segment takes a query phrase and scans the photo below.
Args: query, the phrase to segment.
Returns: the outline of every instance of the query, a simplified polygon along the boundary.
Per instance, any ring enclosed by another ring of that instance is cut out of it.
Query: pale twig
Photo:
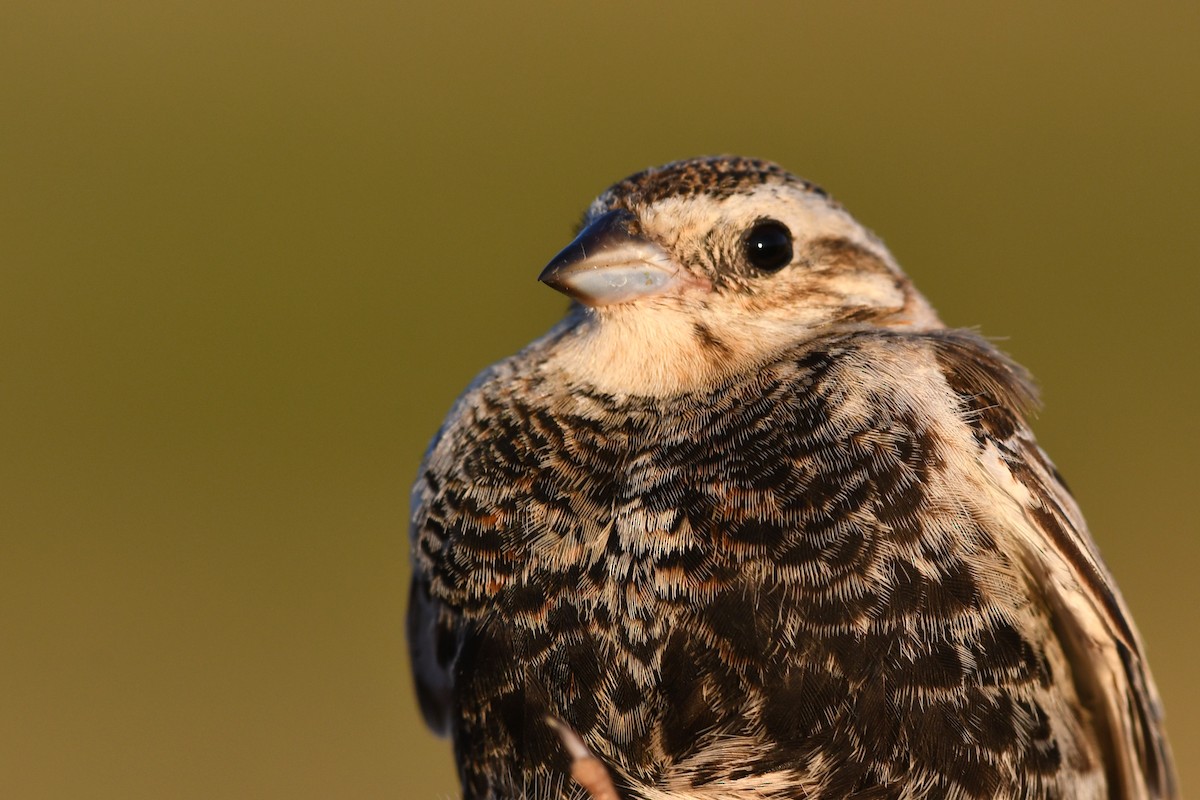
[[[546,722],[557,734],[572,759],[571,772],[572,777],[588,794],[591,800],[621,800],[605,764],[594,755],[576,732],[556,717],[546,716]]]

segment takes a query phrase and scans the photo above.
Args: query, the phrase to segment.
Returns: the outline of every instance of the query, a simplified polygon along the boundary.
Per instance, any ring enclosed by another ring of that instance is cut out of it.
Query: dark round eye
[[[792,258],[792,237],[786,226],[774,220],[766,220],[756,224],[746,232],[743,241],[744,255],[751,266],[764,271],[775,272],[788,265]]]

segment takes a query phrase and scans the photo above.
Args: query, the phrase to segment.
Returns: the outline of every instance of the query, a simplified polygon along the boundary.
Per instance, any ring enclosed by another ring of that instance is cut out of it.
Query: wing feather
[[[412,580],[407,620],[407,632],[417,697],[426,724],[438,735],[448,735],[450,730],[453,690],[452,675],[447,654],[454,649],[452,629],[447,622],[442,604],[430,595],[428,583],[423,576],[417,575]]]
[[[947,331],[933,337],[940,366],[950,387],[960,398],[982,453],[981,461],[993,486],[1008,496],[1018,510],[1011,526],[1026,567],[1045,593],[1080,696],[1091,712],[1108,773],[1111,797],[1140,800],[1167,800],[1178,797],[1172,759],[1163,729],[1161,705],[1143,654],[1143,647],[1127,609],[1090,536],[1079,509],[1051,462],[1037,445],[1024,420],[1036,397],[1023,370],[972,333]]]
[[[413,572],[406,621],[406,630],[417,697],[426,725],[438,735],[445,736],[450,734],[453,705],[453,664],[461,645],[458,628],[458,616],[432,593],[433,552],[443,546],[440,517],[443,513],[437,506],[439,482],[429,467],[429,459],[444,430],[434,440],[427,453],[411,496],[412,519],[410,533]]]

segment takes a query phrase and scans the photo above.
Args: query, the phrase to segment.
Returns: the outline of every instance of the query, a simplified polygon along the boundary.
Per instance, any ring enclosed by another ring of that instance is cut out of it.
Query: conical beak
[[[665,250],[638,233],[635,217],[628,211],[616,210],[607,213],[589,224],[570,244],[554,257],[540,275],[539,280],[583,303],[593,307],[627,302],[636,299],[665,293],[676,287],[678,270]]]

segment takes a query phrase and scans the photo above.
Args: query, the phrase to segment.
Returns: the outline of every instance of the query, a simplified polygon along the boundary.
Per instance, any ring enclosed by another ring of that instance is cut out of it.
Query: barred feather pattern
[[[905,332],[865,328],[814,338],[706,391],[662,397],[605,394],[543,368],[550,337],[484,373],[460,400],[428,453],[413,495],[414,577],[408,624],[419,696],[430,725],[452,736],[466,799],[574,796],[568,757],[545,720],[549,714],[567,723],[608,766],[624,798],[924,798],[1171,797],[1170,769],[1153,690],[1122,606],[1056,473],[1029,435],[1024,416],[1034,399],[1024,374],[979,337],[962,331]],[[1059,576],[1029,544],[1046,529],[1064,564],[1083,569],[1088,585],[1059,597],[1044,582]],[[1077,661],[1111,655],[1088,649],[1099,624],[1116,636],[1119,661],[1093,668]],[[1098,709],[1112,691],[1098,685],[1119,672],[1119,709]],[[1075,625],[1079,597],[1100,597],[1098,612]],[[1123,737],[1132,737],[1138,764],[1119,766]]]

